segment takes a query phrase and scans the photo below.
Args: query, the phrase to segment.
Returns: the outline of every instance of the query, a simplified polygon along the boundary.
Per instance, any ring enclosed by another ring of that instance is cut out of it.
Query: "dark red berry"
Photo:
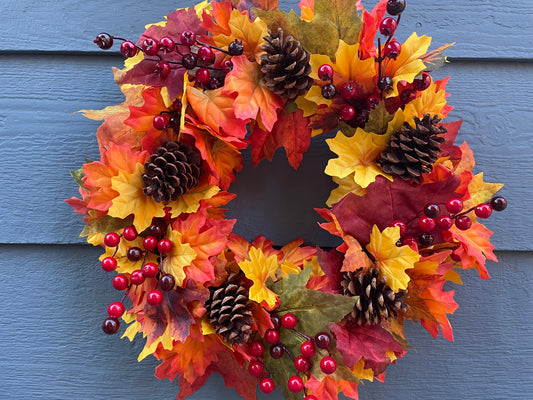
[[[241,40],[236,39],[228,45],[228,52],[233,56],[238,56],[243,54],[244,48],[244,47]]]
[[[419,244],[422,246],[430,246],[434,241],[434,236],[427,232],[423,232],[423,233],[419,235],[418,240]]]
[[[490,200],[490,204],[494,211],[502,211],[506,209],[507,205],[507,201],[504,197],[500,196],[495,196]]]
[[[478,218],[483,218],[481,219],[489,218],[492,214],[493,208],[489,205],[491,204],[484,203],[477,205],[475,208],[475,213]]]
[[[184,68],[188,70],[194,69],[197,65],[198,60],[196,55],[191,53],[188,53],[184,55],[183,54],[181,62]]]
[[[418,91],[422,91],[427,89],[431,85],[432,79],[430,75],[426,72],[423,72],[421,77],[419,78],[415,78],[413,82],[414,89]]]
[[[353,99],[357,94],[357,90],[355,85],[351,82],[347,82],[342,85],[341,90],[341,95],[344,99],[349,100]]]
[[[461,199],[457,198],[450,198],[446,203],[446,208],[450,213],[455,214],[460,213],[463,209],[463,202]]]
[[[394,227],[398,226],[400,229],[400,236],[404,236],[407,231],[407,226],[404,221],[398,220],[396,220],[392,222],[390,226],[393,227]]]
[[[196,42],[196,35],[193,31],[186,30],[181,33],[180,38],[180,42],[184,45],[189,47],[195,44]]]
[[[256,341],[252,342],[250,351],[253,356],[258,357],[262,356],[265,350],[265,347],[263,343],[259,341]]]
[[[450,229],[453,224],[453,221],[451,217],[447,215],[441,215],[436,218],[435,222],[437,227],[441,230],[446,230]]]
[[[208,69],[204,68],[199,68],[196,72],[195,76],[197,81],[202,84],[207,84],[209,81],[211,77],[210,71]]]
[[[209,89],[216,89],[223,86],[223,82],[219,79],[216,77],[211,77],[207,86],[208,86]]]
[[[332,84],[326,84],[321,88],[321,92],[322,96],[326,99],[332,99],[336,94],[336,90],[334,85]]]
[[[331,338],[329,334],[325,332],[319,332],[319,333],[315,335],[314,341],[317,347],[323,349],[328,349],[331,343]]]
[[[145,278],[141,271],[142,270],[134,270],[130,275],[130,280],[132,284],[139,285],[143,283]]]
[[[259,383],[260,389],[263,393],[268,394],[272,393],[275,389],[275,384],[272,378],[265,378]]]
[[[386,76],[382,77],[378,80],[377,85],[378,89],[383,92],[387,92],[391,91],[393,86],[393,82],[391,78]]]
[[[109,272],[114,271],[117,267],[117,260],[113,257],[105,257],[101,262],[101,266],[103,270]]]
[[[401,48],[402,48],[401,44],[397,41],[396,40],[392,40],[384,46],[383,51],[383,56],[390,58],[395,60],[401,52]]]
[[[230,60],[225,60],[222,64],[222,69],[225,74],[226,74],[232,71],[234,66],[232,61]]]
[[[159,252],[162,254],[166,254],[170,253],[173,247],[173,244],[171,240],[169,239],[161,239],[158,243],[157,247]]]
[[[258,377],[262,375],[264,371],[264,368],[262,363],[258,361],[252,361],[249,363],[248,370],[249,374],[255,377]]]
[[[197,55],[199,61],[203,63],[211,64],[212,63],[215,56],[213,51],[210,47],[206,46],[202,46],[198,48]]]
[[[114,334],[118,331],[120,327],[120,323],[118,319],[115,317],[108,317],[103,321],[102,325],[102,329],[104,333],[109,334],[109,335]]]
[[[130,41],[125,41],[121,43],[120,50],[124,57],[129,58],[133,57],[138,53],[138,49],[134,43]]]
[[[366,102],[367,104],[367,108],[371,110],[375,109],[378,106],[381,101],[381,97],[377,95],[373,94],[368,97]]]
[[[337,365],[335,359],[329,356],[325,356],[320,362],[320,367],[322,371],[326,374],[332,374],[336,371]]]
[[[296,357],[294,361],[295,368],[299,371],[302,372],[308,371],[310,367],[310,363],[309,359],[305,357],[300,355],[301,356]]]
[[[457,253],[453,252],[450,255],[450,257],[453,261],[458,262],[462,261],[461,260],[461,258]]]
[[[131,261],[135,262],[140,260],[141,259],[143,255],[143,251],[138,247],[133,247],[127,250],[127,258]]]
[[[171,71],[171,67],[170,63],[164,60],[159,60],[156,64],[154,71],[154,73],[158,75],[161,79],[164,79],[169,76]]]
[[[141,46],[144,53],[149,56],[154,56],[158,53],[159,49],[159,43],[156,41],[150,38],[146,38],[143,42]]]
[[[175,285],[175,280],[172,274],[165,274],[160,277],[159,281],[159,285],[162,291],[169,291],[173,289]]]
[[[107,50],[111,48],[113,44],[113,37],[111,36],[107,33],[103,32],[103,33],[98,34],[95,40],[94,39],[94,43],[98,45],[98,47],[102,49]]]
[[[354,107],[348,104],[347,104],[343,106],[339,112],[339,114],[340,118],[344,121],[348,121],[352,120],[355,116],[356,115],[356,111]]]
[[[400,94],[400,101],[404,104],[406,104],[410,102],[416,98],[416,91],[415,91],[411,89],[404,89]]]
[[[148,293],[146,298],[148,303],[153,306],[159,306],[163,301],[163,295],[159,290],[155,289]]]
[[[436,218],[440,213],[440,209],[438,205],[436,204],[430,203],[432,204],[427,204],[424,208],[424,213],[427,217],[432,218]]]
[[[271,321],[274,327],[274,329],[278,330],[281,326],[281,318],[277,315],[275,314],[270,316]]]
[[[394,33],[397,27],[397,20],[391,17],[385,17],[381,22],[379,26],[380,33],[385,36],[392,36]]]
[[[288,387],[290,391],[294,393],[298,393],[302,391],[304,387],[304,385],[303,381],[301,377],[297,375],[290,377],[288,381]]]
[[[166,229],[166,225],[165,221],[161,220],[155,220],[149,229],[150,235],[159,238],[164,234]]]
[[[287,313],[281,317],[281,323],[284,328],[289,329],[294,329],[297,323],[297,319],[295,315],[291,313]]]
[[[123,315],[125,311],[125,307],[122,302],[113,302],[108,306],[107,310],[108,316],[113,317],[119,318]]]
[[[324,64],[319,67],[319,68],[317,72],[319,79],[323,81],[328,81],[332,79],[333,77],[334,71],[332,66],[328,64]]]
[[[455,224],[458,229],[463,230],[467,230],[472,226],[472,222],[470,218],[468,216],[464,215],[463,216],[457,217],[455,220]]]
[[[283,345],[279,344],[275,344],[270,347],[270,351],[269,351],[272,358],[277,359],[278,359],[282,358],[285,351],[285,349]]]
[[[126,276],[121,274],[117,274],[119,275],[114,276],[112,280],[112,284],[115,289],[118,290],[125,290],[128,286],[128,280]]]
[[[153,125],[155,129],[160,130],[165,130],[169,125],[169,121],[166,115],[161,114],[157,114],[153,119]]]
[[[164,53],[169,53],[175,50],[175,44],[172,38],[168,37],[164,37],[159,40],[159,46],[160,50]]]
[[[125,228],[123,232],[123,236],[126,240],[131,241],[135,240],[136,239],[138,235],[136,230],[134,226],[129,226]]]
[[[152,252],[156,250],[158,241],[156,237],[152,236],[147,236],[143,241],[143,246],[147,251]]]
[[[156,276],[159,270],[159,267],[154,263],[151,262],[144,264],[141,269],[142,273],[145,278],[152,278]]]
[[[402,13],[404,11],[405,7],[405,1],[395,0],[388,0],[386,8],[387,12],[391,15],[398,15]]]
[[[104,244],[108,247],[117,247],[120,241],[120,237],[117,233],[113,232],[106,234],[104,238]]]
[[[302,344],[300,348],[301,355],[307,358],[311,358],[315,355],[316,351],[315,346],[311,340],[308,340]]]
[[[265,334],[265,341],[270,344],[276,344],[279,342],[280,336],[278,331],[274,329],[268,329]]]

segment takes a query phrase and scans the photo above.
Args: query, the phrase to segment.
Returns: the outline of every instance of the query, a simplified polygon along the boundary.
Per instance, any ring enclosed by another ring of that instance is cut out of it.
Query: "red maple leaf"
[[[363,26],[359,38],[360,49],[362,57],[360,58],[365,59],[376,56],[375,36],[380,23],[385,15],[387,0],[381,0],[374,8],[372,12],[364,11],[362,16],[363,22]]]
[[[343,272],[341,272],[344,259],[343,255],[334,249],[328,252],[319,248],[317,252],[318,260],[320,267],[325,274],[324,277],[320,276],[315,279],[319,281],[327,280],[319,290],[329,293],[336,294],[342,294],[343,290],[340,283],[343,278]],[[310,284],[314,284],[313,280]]]

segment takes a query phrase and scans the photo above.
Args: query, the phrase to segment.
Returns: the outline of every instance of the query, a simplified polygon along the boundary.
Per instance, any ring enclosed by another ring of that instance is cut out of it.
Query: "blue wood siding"
[[[122,58],[96,49],[91,40],[100,30],[136,39],[147,23],[161,21],[164,14],[193,2],[163,0],[136,2],[121,0],[1,0],[0,5],[0,203],[0,303],[4,308],[0,314],[0,399],[12,400],[33,399],[175,399],[177,384],[153,377],[156,360],[149,359],[136,363],[141,344],[102,335],[100,325],[108,303],[117,299],[108,275],[98,267],[99,250],[83,243],[77,236],[83,227],[81,219],[61,200],[78,194],[68,170],[80,168],[85,158],[98,159],[95,131],[99,124],[72,113],[82,109],[99,109],[122,101],[122,96],[112,77],[111,66],[121,66]],[[533,242],[530,235],[533,218],[531,203],[533,178],[533,1],[521,0],[506,3],[484,0],[435,2],[410,0],[399,29],[399,38],[405,38],[413,31],[433,37],[433,47],[457,41],[447,53],[453,61],[437,74],[440,79],[450,75],[449,102],[455,108],[448,120],[464,119],[459,141],[467,140],[476,154],[477,172],[484,171],[486,181],[506,183],[503,193],[509,200],[509,209],[492,217],[486,224],[495,231],[494,239],[500,264],[489,263],[490,281],[479,281],[474,270],[462,275],[466,285],[454,287],[459,308],[451,318],[456,342],[434,339],[419,325],[407,325],[407,340],[418,352],[412,351],[388,369],[386,383],[368,383],[360,388],[360,400],[531,399],[533,391],[533,327]],[[334,245],[334,240],[319,229],[313,207],[322,207],[333,184],[322,173],[330,153],[320,138],[314,141],[299,171],[290,169],[281,150],[271,164],[265,161],[254,169],[247,155],[244,168],[231,190],[239,195],[230,205],[229,215],[239,218],[237,232],[250,239],[261,233],[281,244],[297,237],[325,246]],[[214,377],[191,400],[240,398],[218,377]],[[279,2],[284,10],[297,7],[296,0]],[[281,399],[280,393],[259,398]],[[370,9],[374,1],[363,1]]]

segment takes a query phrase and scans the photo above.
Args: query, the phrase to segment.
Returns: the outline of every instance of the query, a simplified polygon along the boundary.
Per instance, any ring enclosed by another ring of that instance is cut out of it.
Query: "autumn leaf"
[[[446,50],[455,44],[455,42],[453,43],[446,44],[436,49],[431,51],[420,57],[420,58],[426,66],[426,71],[436,71],[442,67],[447,63],[447,58],[443,54],[445,50]]]
[[[279,266],[277,256],[273,255],[267,258],[264,254],[262,250],[255,247],[251,247],[249,253],[250,259],[239,262],[239,266],[247,278],[254,282],[253,283],[249,290],[249,298],[256,302],[267,306],[270,310],[274,308],[277,302],[277,298],[276,293],[269,289],[266,285],[267,278],[276,279],[276,272]]]
[[[362,29],[359,38],[362,58],[366,59],[376,57],[377,53],[375,45],[375,38],[379,25],[385,16],[387,0],[380,0],[371,12],[364,10],[362,14]]]
[[[259,64],[248,60],[245,56],[232,56],[233,70],[226,75],[225,85],[222,89],[222,93],[235,97],[232,104],[234,111],[236,117],[244,120],[260,118],[267,131],[271,131],[278,118],[277,115],[277,110],[283,108],[283,102],[281,98],[270,91],[264,82],[262,73]]]
[[[432,82],[430,86],[419,94],[417,98],[405,105],[404,112],[406,116],[411,117],[415,116],[422,119],[425,114],[429,114],[432,116],[436,115],[441,119],[446,117],[453,107],[446,105],[446,98],[448,95],[445,90],[445,85],[441,86],[434,82]],[[409,118],[409,122],[413,125],[415,123]]]
[[[301,110],[296,111],[288,114],[281,114],[270,132],[257,128],[253,130],[250,136],[252,160],[255,166],[263,159],[267,158],[270,162],[275,152],[279,147],[284,146],[289,164],[296,170],[303,158],[303,154],[307,151],[311,140],[311,129],[307,127],[308,119],[304,118]]]
[[[341,380],[334,380],[331,376],[327,376],[320,380],[318,380],[313,376],[305,382],[305,387],[310,390],[312,394],[321,400],[338,400],[338,392],[342,392],[347,398],[358,399],[357,390],[358,383]]]
[[[479,204],[486,202],[492,198],[503,186],[503,184],[494,183],[490,183],[484,182],[483,177],[483,172],[474,175],[468,186],[468,191],[470,195],[470,198],[464,202],[464,208],[469,209]]]
[[[389,122],[391,122],[394,116],[388,112],[385,106],[385,102],[380,102],[377,107],[370,111],[369,119],[365,125],[364,130],[367,132],[371,132],[376,134],[383,135],[388,132],[388,128]]]
[[[115,232],[126,227],[131,225],[133,220],[131,216],[124,219],[119,218],[115,218],[108,215],[98,217],[96,216],[91,216],[95,212],[90,212],[89,217],[86,222],[85,226],[80,234],[80,237],[84,237],[96,233],[101,233],[106,234],[110,232]]]
[[[332,190],[325,204],[330,207],[344,198],[348,193],[352,193],[358,196],[362,196],[366,193],[366,189],[363,188],[354,181],[354,177],[355,173],[351,173],[344,178],[332,177],[333,182],[339,186]]]
[[[169,230],[167,237],[173,244],[171,251],[166,255],[161,264],[163,271],[170,274],[174,277],[176,286],[180,287],[184,285],[186,274],[184,270],[187,265],[188,267],[197,256],[196,253],[189,243],[186,243],[182,238],[182,234],[176,230]]]

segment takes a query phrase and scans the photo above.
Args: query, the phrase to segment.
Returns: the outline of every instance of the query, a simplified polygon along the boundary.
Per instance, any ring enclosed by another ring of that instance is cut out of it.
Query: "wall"
[[[100,325],[108,303],[117,300],[108,276],[98,267],[99,250],[84,244],[77,236],[83,223],[62,200],[77,194],[76,187],[68,172],[79,167],[85,158],[97,159],[98,151],[94,134],[98,124],[72,112],[82,109],[98,109],[121,101],[121,94],[113,81],[110,66],[121,66],[121,57],[96,49],[91,40],[101,31],[136,39],[146,23],[156,22],[173,9],[191,4],[180,1],[147,2],[64,0],[2,0],[0,39],[0,247],[0,303],[4,308],[0,314],[0,399],[173,399],[177,392],[176,384],[153,378],[154,360],[135,361],[141,345],[102,335]],[[448,53],[452,61],[437,77],[450,75],[449,102],[455,108],[448,120],[465,119],[461,133],[475,151],[478,171],[484,171],[486,181],[506,183],[502,193],[511,203],[505,213],[493,216],[487,225],[496,232],[493,239],[501,263],[488,265],[492,280],[481,282],[473,271],[463,275],[466,285],[455,288],[459,310],[450,318],[455,331],[455,343],[433,338],[418,325],[407,326],[407,338],[415,349],[388,370],[386,383],[367,384],[359,390],[361,399],[529,399],[533,390],[532,378],[533,336],[531,328],[533,300],[532,245],[529,228],[533,220],[533,208],[530,204],[533,169],[533,119],[531,109],[533,86],[533,3],[529,0],[517,0],[510,4],[485,0],[434,2],[411,0],[401,23],[399,37],[404,38],[414,30],[433,37],[434,47],[450,42],[458,42]],[[294,173],[280,154],[273,163],[263,162],[254,170],[248,158],[232,189],[240,195],[230,207],[230,214],[239,218],[238,232],[250,238],[262,232],[280,244],[301,235],[306,241],[326,246],[334,244],[316,226],[313,208],[322,206],[332,185],[322,173],[329,152],[323,143],[314,142],[300,169]],[[190,399],[238,398],[233,390],[223,390],[223,381],[216,377]],[[296,1],[282,3],[283,10],[296,6]],[[261,215],[252,214],[249,204],[262,211]],[[310,179],[316,187],[312,194],[308,193]],[[280,393],[260,398],[281,399]]]

